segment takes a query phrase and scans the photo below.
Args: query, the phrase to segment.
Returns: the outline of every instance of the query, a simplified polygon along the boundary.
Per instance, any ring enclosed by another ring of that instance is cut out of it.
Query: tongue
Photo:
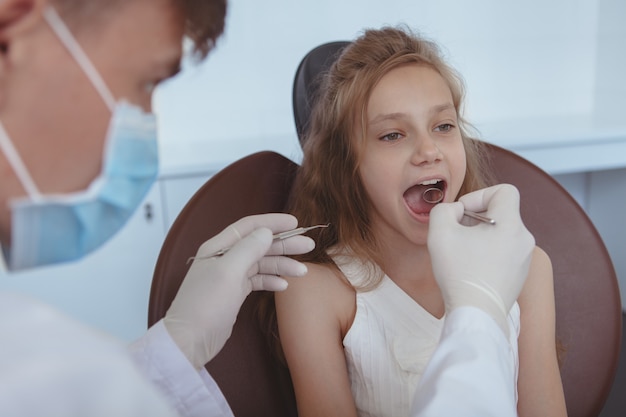
[[[427,214],[431,211],[435,204],[429,203],[423,199],[423,195],[424,191],[432,186],[419,185],[415,185],[409,189],[404,193],[404,199],[408,206],[414,213],[419,214]]]

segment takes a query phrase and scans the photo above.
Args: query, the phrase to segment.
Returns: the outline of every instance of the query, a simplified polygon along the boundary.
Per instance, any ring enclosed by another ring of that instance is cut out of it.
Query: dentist
[[[223,31],[226,0],[0,0],[0,240],[2,248],[0,279],[11,279],[12,272],[79,259],[97,249],[123,227],[156,178],[158,162],[154,116],[150,112],[153,87],[178,72],[183,35],[190,38],[199,57],[204,58]],[[300,235],[272,245],[272,234],[296,227],[297,219],[285,214],[269,214],[243,218],[198,248],[199,257],[225,247],[233,248],[221,258],[194,262],[165,317],[129,348],[28,297],[0,291],[0,414],[15,416],[227,416],[232,414],[219,389],[203,366],[220,351],[230,334],[238,311],[249,292],[256,290],[282,290],[287,285],[280,275],[298,276],[307,273],[303,265],[285,256],[310,251],[315,243]],[[453,204],[440,205],[432,214],[432,238],[429,242],[435,272],[444,295],[448,317],[441,344],[427,370],[415,402],[414,416],[447,415],[515,415],[514,379],[505,361],[509,352],[505,335],[498,324],[522,288],[533,239],[520,221],[517,191],[507,185],[476,192]],[[464,207],[489,214],[499,222],[495,228],[485,225],[467,227],[459,224]],[[486,263],[481,254],[491,251],[497,254]]]

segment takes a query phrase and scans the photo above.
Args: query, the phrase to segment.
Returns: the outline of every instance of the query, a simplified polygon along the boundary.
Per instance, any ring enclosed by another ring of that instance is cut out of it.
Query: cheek
[[[363,189],[371,201],[373,191],[375,190],[375,175],[370,171],[362,165],[360,166],[358,171],[359,173],[359,178],[362,185]]]
[[[450,168],[450,172],[452,180],[452,184],[451,184],[454,195],[458,195],[459,192],[465,179],[467,167],[467,160],[465,150],[462,144],[460,146],[454,149],[454,151],[449,154]]]
[[[374,206],[378,206],[380,204],[381,196],[381,190],[385,188],[383,178],[379,173],[372,169],[368,169],[367,166],[362,165],[359,169],[359,177],[364,191],[371,204]]]
[[[461,154],[459,156],[459,162],[458,166],[460,179],[461,184],[464,181],[467,169],[467,160],[466,155],[464,150],[465,149],[461,150]]]

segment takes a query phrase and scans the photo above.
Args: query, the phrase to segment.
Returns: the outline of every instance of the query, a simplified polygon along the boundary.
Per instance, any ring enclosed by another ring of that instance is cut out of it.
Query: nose
[[[415,139],[414,151],[412,155],[412,163],[418,166],[434,164],[442,160],[443,155],[435,140],[427,135],[422,135]]]

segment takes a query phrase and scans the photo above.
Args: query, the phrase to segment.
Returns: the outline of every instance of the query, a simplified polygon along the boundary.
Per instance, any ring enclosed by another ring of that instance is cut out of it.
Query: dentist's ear
[[[42,19],[42,14],[43,8],[50,2],[47,0],[2,0],[0,3],[0,39],[3,49],[6,49],[6,45],[12,34],[30,26],[37,21]]]
[[[42,11],[49,2],[49,0],[0,0],[0,106],[4,101],[6,73],[10,68],[10,53],[12,42],[17,36],[30,30],[43,21]]]

